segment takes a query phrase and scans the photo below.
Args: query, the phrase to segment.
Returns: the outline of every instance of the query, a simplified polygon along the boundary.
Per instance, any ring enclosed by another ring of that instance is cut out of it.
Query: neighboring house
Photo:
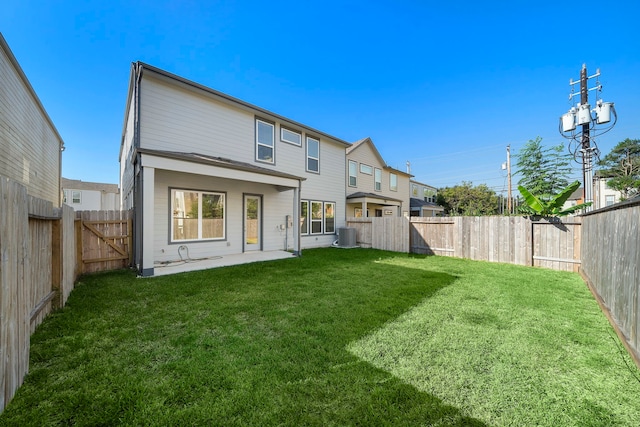
[[[0,174],[25,186],[29,195],[49,201],[56,207],[61,207],[61,154],[65,144],[59,134],[5,40],[0,33],[0,112],[0,147],[2,155],[0,157]]]
[[[402,171],[387,166],[371,139],[367,137],[356,142],[346,149],[347,164],[346,175],[346,188],[347,192],[346,203],[347,217],[359,217],[376,216],[376,217],[409,215],[409,201],[408,186],[411,175]]]
[[[579,204],[584,203],[584,187],[580,187],[574,191],[569,197],[563,206],[563,209],[567,209],[571,207],[575,206]],[[578,214],[579,212],[575,213]]]
[[[593,209],[597,209],[612,205],[621,201],[621,192],[610,188],[606,182],[611,178],[607,177],[601,176],[596,172],[593,178],[593,201],[594,199]]]
[[[120,210],[120,192],[117,184],[110,184],[90,182],[62,178],[61,183],[63,194],[63,202],[77,210]]]
[[[444,212],[444,208],[436,203],[437,195],[437,188],[412,180],[410,182],[410,192],[411,216],[428,217],[442,216]]]
[[[142,276],[154,276],[154,268],[168,262],[179,260],[185,252],[192,259],[238,254],[249,251],[291,250],[298,254],[304,248],[330,245],[336,238],[336,230],[345,225],[345,150],[349,143],[274,113],[144,63],[132,63],[120,152],[122,209],[134,208],[134,262]]]

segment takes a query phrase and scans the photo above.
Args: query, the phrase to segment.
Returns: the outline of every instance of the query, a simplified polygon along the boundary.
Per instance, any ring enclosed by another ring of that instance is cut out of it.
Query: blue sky
[[[637,30],[640,2],[627,0],[613,2],[519,1],[396,1],[327,1],[317,2],[295,1],[117,1],[55,2],[5,0],[0,15],[0,29],[64,140],[63,177],[108,183],[118,183],[118,159],[130,63],[140,60],[257,105],[350,142],[370,136],[389,165],[404,170],[409,160],[415,179],[439,187],[465,182],[485,183],[499,192],[506,189],[506,173],[501,170],[507,144],[515,154],[527,141],[541,135],[546,145],[567,144],[558,131],[558,117],[569,109],[570,79],[578,80],[583,62],[591,75],[600,67],[603,100],[614,102],[620,119],[614,129],[595,141],[604,154],[624,138],[640,138],[640,40]],[[580,176],[581,165],[575,163],[576,178]]]

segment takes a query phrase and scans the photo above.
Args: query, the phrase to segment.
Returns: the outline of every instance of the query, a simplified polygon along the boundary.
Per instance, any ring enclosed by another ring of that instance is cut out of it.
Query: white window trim
[[[324,234],[335,234],[336,232],[336,203],[334,202],[324,202],[323,205],[323,230]],[[326,227],[326,223],[327,219],[326,214],[327,205],[333,205],[333,231],[327,231]]]
[[[350,160],[348,162],[348,169],[349,167],[348,174],[348,186],[351,187],[357,187],[357,182],[358,166],[356,161]],[[351,175],[351,165],[354,165],[354,175]],[[354,178],[354,183],[352,186],[351,182],[351,178]]]
[[[360,163],[360,173],[362,173],[368,175],[372,175],[373,173],[373,167],[369,165],[362,163]],[[369,172],[367,172],[362,168],[368,168]]]
[[[227,200],[225,192],[207,191],[194,190],[179,188],[171,188],[170,195],[171,199],[170,204],[170,213],[169,217],[170,225],[170,243],[176,243],[194,241],[218,241],[226,239],[226,226]],[[175,192],[183,192],[198,193],[198,237],[194,239],[174,239],[174,215],[173,213],[175,209],[174,203],[175,199]],[[223,212],[223,228],[222,237],[206,238],[202,238],[202,195],[221,195],[224,199]]]
[[[306,170],[307,172],[316,173],[320,173],[320,139],[315,137],[307,136],[306,139]],[[309,154],[309,143],[310,139],[317,142],[318,150],[318,157],[314,157]],[[311,159],[316,160],[318,165],[317,170],[309,169],[309,160]]]
[[[256,144],[255,153],[255,161],[271,164],[275,164],[275,124],[267,121],[256,118],[255,121],[255,140]],[[271,127],[272,139],[272,145],[263,144],[259,142],[258,126],[260,122]],[[272,152],[271,160],[259,159],[259,146],[267,147],[271,148]]]
[[[307,222],[307,228],[306,232],[302,232],[302,222],[300,225],[300,231],[301,235],[309,235],[310,233],[310,204],[309,200],[301,200],[301,208],[300,206],[301,218],[302,216],[302,204],[306,204],[307,205],[306,214],[306,218],[304,218]]]
[[[379,192],[382,191],[382,170],[378,168],[374,168],[374,190]],[[379,172],[379,181],[377,175]]]
[[[322,201],[312,200],[309,204],[309,235],[319,235],[324,234],[324,204]],[[321,219],[313,219],[313,210],[312,208],[314,203],[320,204],[321,208]],[[320,232],[313,232],[313,222],[319,222],[321,227]]]
[[[280,140],[287,143],[297,146],[301,147],[302,143],[302,135],[301,133],[282,126],[280,128]],[[284,134],[286,132],[288,132],[296,135],[299,137],[297,142],[286,138]]]
[[[82,192],[79,190],[71,190],[71,203],[74,204],[81,204],[82,202]],[[78,197],[77,200],[79,201],[76,201],[75,195],[77,192]]]
[[[389,178],[389,183],[390,191],[396,191],[397,193],[398,187],[397,174],[393,173],[390,173]],[[395,185],[392,185],[392,178],[395,178]]]

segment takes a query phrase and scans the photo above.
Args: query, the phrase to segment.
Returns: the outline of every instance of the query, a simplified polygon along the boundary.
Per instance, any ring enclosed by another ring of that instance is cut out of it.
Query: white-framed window
[[[432,188],[428,187],[424,187],[423,191],[424,201],[427,202],[435,203],[436,199],[436,190]]]
[[[614,204],[615,202],[615,196],[613,195],[606,195],[605,198],[605,206],[609,206]]]
[[[301,202],[301,225],[300,232],[303,236],[309,234],[309,201],[304,200],[302,201]]]
[[[311,234],[322,234],[323,230],[323,202],[317,201],[311,201],[311,209],[310,213],[311,221],[310,220],[311,226]]]
[[[418,197],[418,186],[416,184],[412,184],[412,196],[417,197]]]
[[[256,118],[256,160],[261,162],[274,163],[275,141],[275,125],[271,123]]]
[[[281,130],[280,137],[281,141],[289,143],[294,145],[301,146],[302,134],[298,132],[282,127],[279,129]]]
[[[335,216],[336,202],[330,202],[303,200],[301,203],[301,220],[300,231],[301,235],[334,234],[336,229]]]
[[[373,167],[369,165],[363,164],[361,162],[360,167],[360,172],[364,174],[371,175],[373,174]]]
[[[319,173],[319,149],[320,141],[315,138],[307,136],[306,140],[307,146],[307,171]]]
[[[225,219],[226,197],[225,193],[177,189],[171,189],[171,242],[195,240],[221,240],[225,238],[226,228]]]
[[[374,171],[374,179],[375,191],[381,191],[382,189],[382,173],[381,169],[375,168]]]
[[[390,178],[389,183],[391,192],[392,191],[397,191],[397,175],[394,173],[390,173]]]
[[[325,234],[330,234],[335,233],[335,203],[331,202],[324,202],[324,230]]]
[[[71,191],[72,195],[72,197],[71,197],[73,205],[74,204],[80,204],[81,202],[81,191],[77,190],[73,190]]]
[[[349,160],[348,163],[349,180],[348,185],[352,187],[356,187],[357,185],[357,162],[353,161],[354,160]]]

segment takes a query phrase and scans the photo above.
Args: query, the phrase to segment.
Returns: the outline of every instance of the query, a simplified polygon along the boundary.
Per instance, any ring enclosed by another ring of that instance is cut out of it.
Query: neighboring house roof
[[[570,197],[566,200],[580,200],[583,198],[584,192],[583,188],[581,187],[577,189],[569,196]]]
[[[306,180],[306,178],[293,175],[262,167],[247,163],[224,158],[195,153],[176,152],[141,148],[137,148],[137,152],[176,160],[181,160],[232,169],[249,172],[253,172],[273,176],[298,180]]]
[[[415,184],[427,187],[436,189],[437,188],[432,185],[427,184],[411,179],[410,182],[411,184]]]
[[[428,207],[434,209],[443,210],[445,209],[441,206],[437,204],[429,202],[423,201],[425,200],[415,198],[411,198],[410,201],[410,207],[413,208],[417,208]]]
[[[79,190],[100,191],[104,191],[110,193],[118,193],[119,189],[117,184],[100,183],[92,182],[87,182],[80,180],[68,179],[63,177],[61,180],[61,185],[62,189],[74,189]]]
[[[373,152],[376,156],[379,161],[383,166],[384,169],[410,177],[414,176],[410,174],[392,167],[388,166],[380,154],[370,137],[366,137],[359,140],[350,145],[346,150],[346,154],[348,155],[361,146],[365,144],[369,144]]]
[[[219,101],[256,114],[287,124],[295,128],[302,128],[308,133],[326,137],[346,147],[350,146],[350,143],[341,139],[295,121],[239,99],[166,71],[139,61],[132,63],[132,69],[130,78],[128,99],[130,99],[133,88],[133,79],[138,78],[133,74],[136,73],[141,77],[145,71],[150,72],[163,79],[190,89],[205,93]],[[125,110],[125,116],[122,134],[123,138],[121,142],[121,151],[124,144],[125,129],[131,104],[127,103]]]
[[[364,198],[371,198],[381,200],[389,201],[402,202],[402,200],[389,197],[386,197],[382,195],[378,194],[363,192],[356,192],[346,197],[347,200],[351,199]]]

